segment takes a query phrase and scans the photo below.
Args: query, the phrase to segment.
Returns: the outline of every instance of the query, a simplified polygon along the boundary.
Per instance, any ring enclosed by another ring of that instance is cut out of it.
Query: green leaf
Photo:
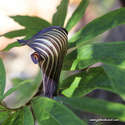
[[[0,107],[0,123],[4,121],[6,121],[4,120],[8,118],[10,114],[13,110],[9,110],[3,106],[1,104]]]
[[[0,59],[0,100],[2,96],[3,96],[5,88],[6,80],[6,74],[5,70],[4,65],[1,58]]]
[[[107,75],[103,69],[102,67],[96,67],[94,68],[90,68],[89,70],[85,71],[82,72],[71,76],[62,81],[59,85],[60,91],[63,90],[61,93],[67,97],[81,97],[87,94],[93,90],[96,89],[102,89],[107,90],[113,92],[115,91],[113,90],[109,79]]]
[[[0,121],[8,116],[10,116],[8,115],[12,112],[10,111],[0,111]]]
[[[25,36],[24,40],[25,38],[26,40],[31,38],[33,36],[38,32],[47,27],[49,27],[53,25],[48,22],[38,17],[21,16],[18,15],[16,16],[11,16],[11,18],[12,18],[21,25],[26,27],[25,28],[25,29],[18,30],[12,31],[2,35],[0,36],[4,36],[8,38],[12,38],[21,36]],[[14,42],[16,43],[13,43],[7,46],[3,51],[6,51],[14,47],[18,47],[21,46],[18,42]]]
[[[23,105],[29,101],[36,93],[37,92],[40,85],[41,83],[42,85],[42,76],[41,71],[39,71],[32,82],[28,83],[25,84],[19,87],[18,92],[18,97],[17,95],[14,99],[13,97],[13,102],[14,100],[15,104],[13,104],[14,109],[16,106],[17,108]],[[41,90],[42,91],[42,87]],[[40,93],[42,94],[42,92]]]
[[[1,51],[7,51],[14,47],[21,47],[20,43],[19,42],[15,42],[10,44],[3,50]]]
[[[25,36],[24,40],[25,38],[25,40],[28,39],[29,39],[33,36],[39,31],[42,29],[37,28],[33,28],[29,29],[27,28],[25,29],[12,31],[7,33],[2,36],[4,36],[8,38],[12,38],[21,36]],[[1,51],[7,51],[14,47],[21,47],[20,43],[17,41],[15,42],[10,44],[3,50]]]
[[[13,78],[15,79],[11,79],[12,82],[14,86],[18,85],[18,83],[22,82],[26,79],[17,78]]]
[[[3,124],[4,125],[34,125],[34,120],[31,112],[27,106],[25,106],[20,110],[19,110],[10,116]]]
[[[49,98],[43,97],[39,98],[41,97],[35,97],[37,98],[33,98],[31,101],[32,106],[35,117],[39,125],[50,125],[48,124],[55,125],[75,125],[77,124],[82,125],[86,125],[86,123],[85,123],[72,112],[65,106],[59,102],[51,99]]]
[[[125,70],[110,66],[104,65],[103,67],[105,71],[109,77],[111,81],[112,85],[112,86],[118,95],[119,94],[125,101]]]
[[[57,12],[53,15],[52,24],[55,26],[59,26],[63,27],[66,16],[67,12],[68,0],[62,0],[61,4],[57,7]]]
[[[4,107],[1,103],[0,101],[0,111],[7,111],[8,109]]]
[[[34,119],[30,110],[27,106],[24,106],[23,109],[21,109],[18,115],[14,121],[12,125],[18,125],[20,122],[20,125],[34,125]]]
[[[19,114],[20,110],[18,110],[10,116],[9,118],[6,119],[2,125],[14,125],[13,123],[14,123],[14,122],[18,114]],[[16,125],[16,124],[15,125]]]
[[[13,110],[9,110],[3,106],[1,104],[0,106],[0,121],[2,121],[6,119]]]
[[[19,87],[24,84],[28,82],[30,82],[34,80],[32,79],[28,79],[20,83],[16,86],[15,86],[7,91],[3,96],[2,96],[0,101],[1,101],[7,96],[18,90]]]
[[[52,26],[50,23],[45,20],[38,17],[23,16],[18,15],[16,16],[11,16],[11,18],[12,18],[21,25],[24,26],[29,29],[32,28],[38,28],[42,30],[43,29],[47,27]]]
[[[68,31],[72,30],[70,29],[73,28],[73,26],[74,26],[81,20],[84,15],[86,9],[89,3],[89,0],[82,0],[78,7],[77,8],[72,15],[72,16],[69,20],[66,26],[67,31]]]
[[[112,28],[125,23],[125,8],[121,8],[116,10],[115,10],[108,13],[100,17],[95,19],[91,22],[88,24],[74,35],[69,41],[69,43],[75,42],[77,46],[78,45],[79,45],[93,38],[98,35],[99,35],[108,30]]]
[[[11,31],[2,35],[3,36],[4,36],[8,38],[12,38],[21,36],[25,36],[28,32],[26,29],[23,29],[19,30]]]
[[[71,67],[73,62],[77,57],[77,51],[76,48],[73,52],[73,49],[71,53],[66,52],[69,53],[65,56],[62,68],[64,70],[70,70]],[[73,44],[74,46],[74,43]]]
[[[118,103],[111,102],[97,99],[89,98],[86,97],[82,98],[70,98],[60,97],[56,97],[56,99],[62,101],[66,104],[80,110],[80,111],[82,110],[87,112],[91,112],[96,114],[101,115],[105,117],[120,119],[118,120],[123,121],[125,122],[125,105]]]
[[[97,62],[101,62],[106,64],[109,65],[116,66],[120,68],[125,68],[125,41],[119,41],[115,42],[112,42],[102,43],[86,45],[81,47],[77,49],[77,58],[73,63],[71,69],[71,70],[82,69],[83,69]],[[68,56],[70,56],[70,61],[72,57],[72,60],[76,59],[72,56],[71,58],[71,56],[72,51]],[[69,67],[70,69],[70,66]]]
[[[42,30],[42,29],[35,27],[37,28],[27,28],[25,29],[12,31],[4,34],[1,36],[4,36],[8,38],[12,38],[16,37],[25,36],[24,40],[25,38],[25,40],[29,39],[35,35],[38,31]],[[10,44],[3,50],[1,51],[7,51],[14,47],[20,47],[21,46],[19,42],[17,41],[15,42]]]

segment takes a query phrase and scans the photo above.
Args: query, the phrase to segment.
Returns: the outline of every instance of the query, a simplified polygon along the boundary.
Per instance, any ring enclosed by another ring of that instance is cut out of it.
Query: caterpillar
[[[47,97],[51,98],[55,95],[57,94],[57,89],[58,89],[60,73],[61,71],[64,59],[65,56],[67,52],[68,42],[68,34],[67,30],[61,27],[57,26],[51,26],[53,27],[48,27],[40,31],[30,39],[28,40],[18,40],[21,45],[27,45],[36,51],[32,54],[31,53],[31,58],[34,63],[39,65],[40,68],[42,73],[43,81],[44,96]]]

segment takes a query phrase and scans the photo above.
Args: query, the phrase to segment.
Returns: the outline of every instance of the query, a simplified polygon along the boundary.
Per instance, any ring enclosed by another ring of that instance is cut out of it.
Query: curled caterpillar
[[[43,78],[43,85],[45,98],[46,97],[52,98],[55,94],[56,96],[57,92],[59,81],[60,74],[63,63],[64,58],[67,52],[68,40],[68,32],[64,28],[57,26],[53,26],[44,29],[39,32],[30,39],[28,40],[18,40],[21,45],[27,45],[36,51],[31,55],[31,57],[32,61],[36,64],[38,63],[39,66],[41,70]]]

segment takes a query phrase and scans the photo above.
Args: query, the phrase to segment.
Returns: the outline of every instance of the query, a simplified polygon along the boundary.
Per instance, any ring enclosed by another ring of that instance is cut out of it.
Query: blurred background
[[[61,0],[0,0],[0,35],[13,30],[22,29],[25,27],[21,26],[8,16],[22,15],[35,16],[37,16],[46,20],[51,23],[52,17],[53,15],[56,11],[56,7],[60,4]],[[38,72],[40,68],[36,65],[34,65],[30,58],[31,53],[32,54],[33,50],[26,46],[18,48],[16,47],[6,52],[0,52],[0,56],[3,60],[6,72],[6,91],[15,85],[17,81],[21,81],[21,80],[34,77]],[[69,34],[69,39],[78,31],[87,24],[94,19],[108,12],[125,6],[125,0],[90,0],[90,3],[83,18],[80,21],[71,31]],[[125,41],[125,26],[123,25],[112,29],[111,30],[104,33],[91,40],[91,42],[109,42],[114,41],[121,40]],[[124,103],[118,96],[112,93],[100,90],[96,90],[87,95],[90,97],[92,97],[104,99],[112,101]],[[117,124],[121,125],[125,123],[120,122],[120,124],[116,122],[112,122],[108,123],[109,122],[103,122],[99,123],[89,122],[90,117],[91,118],[99,118],[101,117],[93,114],[88,114],[90,113],[83,114],[83,112],[75,111],[77,110],[72,109],[75,113],[90,125],[96,125],[94,124],[103,125],[117,125]],[[82,0],[69,0],[68,13],[67,15],[65,24],[71,16],[74,11],[81,1]],[[2,50],[9,44],[16,41],[17,38],[9,39],[8,39],[4,37],[0,37],[0,50]],[[13,93],[12,95],[4,100],[5,103],[9,105],[9,106],[14,105],[11,99],[15,97]],[[22,38],[24,37],[19,37]]]

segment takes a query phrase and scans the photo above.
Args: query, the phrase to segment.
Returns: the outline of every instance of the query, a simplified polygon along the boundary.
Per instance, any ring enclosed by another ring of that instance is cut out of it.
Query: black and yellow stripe
[[[31,55],[31,57],[34,63],[38,63],[39,66],[42,72],[43,80],[43,84],[44,92],[45,96],[50,98],[57,93],[57,89],[58,87],[60,74],[63,62],[65,56],[67,51],[68,41],[68,36],[67,38],[68,32],[64,28],[57,26],[52,26],[54,27],[49,27],[44,29],[39,32],[34,36],[31,39],[27,40],[17,40],[19,41],[21,45],[27,45],[34,49],[36,52]]]

